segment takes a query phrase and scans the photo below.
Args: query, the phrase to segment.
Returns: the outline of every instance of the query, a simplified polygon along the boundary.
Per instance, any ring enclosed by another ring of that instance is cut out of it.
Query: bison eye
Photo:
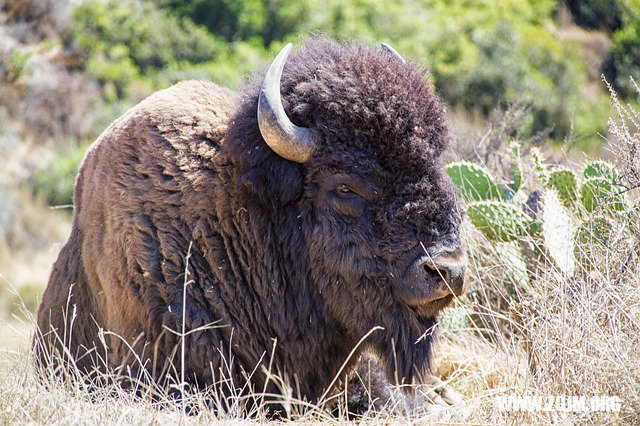
[[[355,194],[353,190],[351,190],[348,186],[344,184],[341,184],[336,187],[336,190],[339,194],[344,195],[353,195]]]

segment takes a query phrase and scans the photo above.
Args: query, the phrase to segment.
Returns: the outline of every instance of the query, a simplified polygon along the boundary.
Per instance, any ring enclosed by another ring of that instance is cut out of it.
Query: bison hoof
[[[464,400],[461,394],[453,389],[440,379],[434,376],[429,376],[425,383],[415,388],[415,392],[413,398],[409,398],[410,402],[407,407],[412,414],[418,415],[427,414],[450,413],[462,408],[464,404]]]
[[[426,386],[429,386],[426,396],[439,405],[443,405],[449,407],[462,405],[464,400],[461,394],[453,389],[437,377],[432,375],[428,378]]]

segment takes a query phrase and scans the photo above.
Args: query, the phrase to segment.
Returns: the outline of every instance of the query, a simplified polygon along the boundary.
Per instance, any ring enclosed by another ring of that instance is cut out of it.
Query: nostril
[[[436,277],[448,282],[450,277],[450,271],[446,268],[439,267],[428,263],[423,263],[423,267],[425,271],[428,275]]]
[[[433,278],[443,281],[448,291],[455,295],[460,296],[465,292],[464,275],[465,277],[465,268],[464,264],[434,264],[430,262],[426,262],[421,265],[426,275]]]
[[[462,295],[465,291],[465,281],[466,257],[461,249],[457,249],[449,252],[441,252],[433,256],[428,255],[419,259],[417,265],[423,272],[425,276],[430,281],[434,279],[443,283],[437,285],[437,288],[443,288],[443,290],[458,296]]]

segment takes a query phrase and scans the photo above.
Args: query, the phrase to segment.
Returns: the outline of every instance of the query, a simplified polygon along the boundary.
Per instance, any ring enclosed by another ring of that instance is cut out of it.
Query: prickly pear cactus
[[[492,240],[506,242],[515,240],[520,237],[534,234],[539,230],[539,225],[529,216],[516,206],[504,202],[494,201],[481,201],[469,205],[467,212],[469,218],[476,228],[480,230],[486,237]]]
[[[468,201],[479,201],[495,199],[502,199],[502,192],[489,172],[482,167],[472,163],[466,162],[450,163],[445,170],[454,183],[459,189],[463,197]]]
[[[580,199],[585,209],[589,212],[602,208],[611,211],[620,211],[625,209],[626,205],[624,197],[619,193],[619,189],[607,179],[602,177],[590,177],[585,179],[580,189]]]
[[[517,296],[519,292],[527,292],[529,289],[529,280],[526,262],[525,262],[521,248],[517,242],[513,241],[512,242],[500,243],[496,244],[496,251],[505,267],[507,272],[513,283],[513,285],[507,285],[507,291],[512,295]]]
[[[565,169],[558,169],[560,170],[555,170],[549,173],[547,179],[547,185],[557,193],[559,199],[566,208],[572,208],[577,198],[577,183],[575,174],[571,170]]]
[[[577,264],[586,270],[590,270],[594,269],[593,260],[605,258],[610,240],[613,226],[609,219],[602,217],[595,217],[584,222],[578,227],[575,236],[574,256]]]
[[[583,174],[585,178],[600,177],[605,179],[614,184],[619,178],[618,174],[615,168],[612,164],[602,161],[596,161],[587,165],[584,169]]]
[[[438,322],[440,326],[446,329],[453,330],[459,330],[464,328],[469,325],[469,320],[471,313],[467,307],[461,306],[453,306],[443,311],[438,318]]]
[[[544,250],[557,266],[558,270],[566,274],[572,274],[575,270],[574,247],[575,247],[574,240],[576,225],[574,219],[575,215],[571,214],[570,210],[565,208],[558,194],[555,190],[549,190],[544,193],[543,209],[541,215],[542,223],[542,233]]]

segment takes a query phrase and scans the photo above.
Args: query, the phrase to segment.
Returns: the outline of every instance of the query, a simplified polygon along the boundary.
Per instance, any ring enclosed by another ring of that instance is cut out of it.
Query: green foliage
[[[635,90],[629,79],[631,76],[635,81],[640,81],[640,18],[639,20],[624,27],[614,33],[613,38],[614,45],[611,52],[611,63],[613,70],[613,76],[612,80],[616,89],[625,97],[630,97],[635,95]]]
[[[110,0],[104,2],[92,0],[82,4],[73,10],[73,17],[67,28],[67,36],[71,42],[76,53],[86,60],[97,55],[103,55],[107,58],[114,59],[124,56],[128,57],[141,72],[167,67],[180,61],[199,63],[209,60],[216,52],[216,39],[188,19],[181,19],[156,8],[152,3],[129,0],[120,1]]]
[[[567,169],[561,169],[559,170],[554,170],[548,174],[547,183],[550,188],[556,191],[559,199],[565,207],[572,208],[577,198],[577,185],[575,173]]]
[[[617,3],[621,4],[622,18],[622,26],[615,31],[612,36],[613,46],[611,50],[610,60],[605,69],[605,73],[621,96],[630,98],[637,95],[635,88],[628,77],[631,77],[637,81],[640,81],[640,0],[619,0]]]
[[[87,144],[79,147],[74,147],[57,154],[46,167],[36,174],[30,183],[31,189],[36,196],[41,197],[51,206],[63,206],[73,204],[73,194],[75,178],[87,148]]]
[[[580,26],[592,29],[604,29],[611,32],[620,27],[622,23],[622,9],[620,5],[621,0],[565,0],[564,2],[570,11],[576,23]]]
[[[481,166],[467,162],[450,163],[445,169],[452,181],[459,189],[464,199],[470,202],[467,212],[470,221],[488,238],[496,241],[507,242],[537,232],[539,225],[518,206],[511,202],[519,188],[522,177],[520,165],[520,151],[518,142],[513,142],[511,146],[512,152],[512,160],[511,169],[513,174],[514,189],[508,188],[503,193],[489,172]],[[504,198],[508,201],[500,201]]]
[[[496,241],[508,242],[527,235],[531,235],[537,232],[539,225],[529,216],[516,206],[505,202],[495,201],[480,201],[469,205],[467,212],[469,218],[476,228],[477,228],[490,239]]]
[[[450,104],[463,106],[487,115],[500,103],[513,102],[521,98],[531,103],[533,118],[530,127],[531,132],[551,127],[558,138],[566,135],[571,125],[571,118],[575,111],[575,100],[584,73],[583,64],[572,46],[559,42],[543,26],[551,21],[556,1],[507,1],[473,0],[464,2],[434,1],[393,2],[366,0],[351,2],[329,0],[322,5],[322,10],[311,9],[307,30],[323,30],[334,36],[358,39],[374,43],[384,40],[391,42],[403,55],[426,62],[430,67],[435,85]]]
[[[475,29],[471,39],[478,50],[478,63],[467,78],[461,99],[452,98],[445,89],[445,97],[454,104],[461,103],[469,109],[478,108],[484,115],[488,115],[500,102],[513,102],[521,98],[530,103],[533,120],[529,126],[532,133],[548,128],[553,128],[554,136],[563,137],[569,131],[573,106],[568,102],[577,92],[579,84],[579,59],[553,38],[549,33],[538,27],[525,23],[516,24],[506,21],[498,21],[492,27]]]
[[[578,179],[575,173],[567,169],[559,169],[548,172],[542,163],[537,150],[534,156],[534,163],[537,171],[543,183],[547,188],[555,191],[564,207],[575,210],[578,196],[583,207],[588,213],[598,210],[621,211],[627,207],[626,198],[623,193],[623,188],[618,185],[619,175],[614,166],[604,161],[595,161],[586,165],[583,171],[584,180],[578,189]]]
[[[589,102],[577,99],[572,122],[573,126],[570,143],[575,146],[586,152],[598,152],[604,141],[603,135],[607,133],[605,124],[609,118],[614,114],[610,99],[606,96],[601,96]]]
[[[623,210],[626,204],[623,196],[619,194],[619,189],[609,180],[603,177],[588,177],[583,183],[580,189],[580,201],[587,212],[592,212],[598,209],[605,209],[619,211]]]
[[[126,46],[122,45],[116,45],[109,49],[107,56],[101,55],[92,56],[87,60],[86,67],[86,72],[97,80],[101,85],[114,88],[115,92],[112,96],[105,96],[111,101],[115,101],[118,99],[123,99],[127,94],[127,89],[130,83],[140,77],[139,69],[128,55],[128,50]],[[111,94],[108,90],[106,93]]]
[[[595,217],[580,224],[576,232],[573,254],[579,266],[587,270],[592,270],[594,267],[592,259],[603,257],[607,249],[613,229],[613,225],[609,219],[602,217]]]
[[[533,242],[534,251],[544,252],[546,257],[554,260],[558,269],[564,273],[573,273],[576,264],[585,270],[592,269],[591,259],[604,257],[612,237],[613,222],[624,223],[627,231],[632,235],[638,235],[636,216],[640,203],[630,206],[619,183],[619,173],[613,165],[603,161],[594,161],[585,166],[582,173],[584,177],[580,183],[576,174],[567,168],[548,171],[538,150],[532,149],[532,159],[537,173],[546,191],[542,214],[534,218],[525,213],[525,208],[531,208],[522,202],[531,196],[513,196],[503,201],[478,201],[479,197],[468,197],[467,215],[474,226],[489,239],[498,243],[496,248],[506,260],[509,255],[511,260],[505,264],[514,278],[526,288],[527,264],[523,257],[523,251],[517,246],[504,246],[518,242],[525,248],[523,237],[529,237],[528,241]],[[452,179],[463,193],[475,194],[473,182],[481,182],[486,189],[485,177],[490,175],[483,168],[481,174],[469,172],[480,167],[471,163],[453,163],[446,168],[450,175],[462,176],[460,169],[463,164],[469,179]],[[518,144],[511,144],[512,161],[520,162]],[[511,169],[516,174],[521,171],[512,164]],[[519,184],[514,192],[523,192]],[[532,193],[541,193],[536,188]]]
[[[179,18],[158,9],[151,2],[138,2],[134,0],[117,1],[109,0],[105,2],[94,0],[90,0],[76,7],[65,34],[67,42],[85,66],[86,71],[104,85],[109,83],[114,85],[119,98],[125,97],[128,84],[142,76],[149,76],[161,69],[178,66],[182,63],[197,64],[208,61],[221,50],[219,41],[205,30],[195,25],[191,20]]]
[[[446,168],[446,172],[454,183],[459,189],[463,197],[468,201],[476,201],[498,199],[502,199],[502,192],[489,172],[482,167],[468,162],[450,163]]]
[[[106,98],[121,98],[128,96],[128,88],[135,80],[149,80],[151,89],[164,87],[184,78],[206,78],[234,88],[245,73],[268,58],[284,43],[304,34],[321,32],[339,39],[353,39],[375,44],[388,41],[406,57],[427,64],[434,84],[448,103],[487,115],[500,104],[523,100],[531,106],[531,117],[524,134],[529,135],[544,129],[552,129],[552,136],[559,141],[572,131],[584,147],[598,146],[603,142],[596,135],[605,131],[604,120],[595,119],[608,111],[609,105],[598,100],[582,103],[580,86],[584,84],[586,69],[576,47],[565,41],[561,42],[548,29],[557,6],[557,0],[507,0],[500,2],[489,0],[471,0],[463,2],[412,0],[397,2],[389,0],[326,1],[321,3],[309,0],[193,0],[185,2],[176,0],[89,0],[76,8],[67,32],[67,44],[77,53],[87,70],[107,89]]]
[[[12,80],[16,80],[27,73],[30,69],[29,65],[29,61],[33,54],[32,52],[19,50],[15,50],[11,55],[8,62],[8,70],[12,78]]]
[[[196,24],[205,26],[212,33],[223,37],[228,41],[253,40],[263,46],[269,46],[273,41],[282,40],[302,30],[304,24],[313,5],[311,1],[281,0],[276,2],[267,0],[194,0],[186,2],[179,0],[157,0],[158,5],[173,11],[179,16],[191,18]]]

